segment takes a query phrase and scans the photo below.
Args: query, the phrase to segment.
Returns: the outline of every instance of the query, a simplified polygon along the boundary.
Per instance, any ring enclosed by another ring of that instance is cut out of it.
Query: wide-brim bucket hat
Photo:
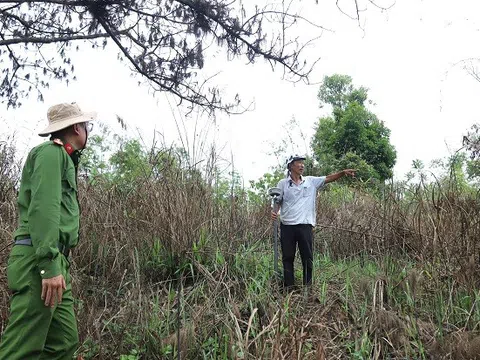
[[[52,133],[59,131],[77,123],[81,123],[96,120],[97,112],[83,112],[78,105],[74,102],[75,103],[64,103],[55,105],[50,107],[47,112],[47,116],[49,125],[44,129],[37,134],[44,137]]]

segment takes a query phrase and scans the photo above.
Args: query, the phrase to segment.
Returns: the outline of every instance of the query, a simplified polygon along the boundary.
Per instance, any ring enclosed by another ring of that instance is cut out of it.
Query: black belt
[[[63,244],[59,243],[58,246],[59,251],[66,257],[68,257],[71,249]],[[15,245],[23,245],[32,246],[32,242],[31,238],[27,238],[23,239],[15,240]]]

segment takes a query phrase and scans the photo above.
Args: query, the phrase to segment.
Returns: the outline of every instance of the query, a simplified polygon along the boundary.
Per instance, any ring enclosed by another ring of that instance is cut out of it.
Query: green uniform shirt
[[[61,144],[48,141],[32,149],[29,154],[23,169],[18,199],[19,217],[19,227],[14,235],[16,239],[31,237],[36,256],[38,269],[42,278],[51,278],[62,274],[61,267],[61,256],[58,245],[62,244],[69,248],[76,246],[78,241],[79,221],[79,207],[77,197],[77,190],[76,173],[73,161]]]

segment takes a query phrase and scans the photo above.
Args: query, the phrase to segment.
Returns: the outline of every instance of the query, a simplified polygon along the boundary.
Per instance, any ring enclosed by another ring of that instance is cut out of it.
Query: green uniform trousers
[[[36,259],[33,247],[24,245],[15,245],[9,257],[7,271],[8,285],[13,294],[11,300],[9,322],[3,334],[0,346],[0,360],[28,360],[45,359],[54,360],[59,359],[66,360],[71,360],[78,345],[78,331],[74,311],[68,260],[62,254],[62,273],[65,279],[67,287],[63,294],[62,303],[53,308],[46,307],[41,299],[41,278],[36,263]]]

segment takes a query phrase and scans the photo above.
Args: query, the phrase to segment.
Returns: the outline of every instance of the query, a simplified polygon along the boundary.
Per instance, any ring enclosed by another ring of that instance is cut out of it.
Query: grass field
[[[127,187],[108,178],[81,179],[79,195],[82,207],[81,242],[72,254],[72,276],[81,341],[78,353],[85,359],[178,359],[178,354],[183,359],[477,359],[480,353],[479,325],[480,321],[479,262],[480,208],[477,191],[448,176],[433,183],[391,184],[377,190],[342,185],[331,186],[319,194],[315,235],[314,283],[309,289],[299,288],[289,293],[283,291],[273,271],[272,227],[268,200],[250,201],[245,193],[231,194],[229,189],[219,196],[218,188],[204,177],[177,169],[163,169],[169,173],[160,179],[142,178]],[[19,169],[12,168],[7,156],[3,156],[0,184],[0,324],[2,332],[8,317],[8,290],[6,284],[6,261],[16,224],[15,185]],[[299,260],[296,266],[297,283],[301,282],[301,266]]]

